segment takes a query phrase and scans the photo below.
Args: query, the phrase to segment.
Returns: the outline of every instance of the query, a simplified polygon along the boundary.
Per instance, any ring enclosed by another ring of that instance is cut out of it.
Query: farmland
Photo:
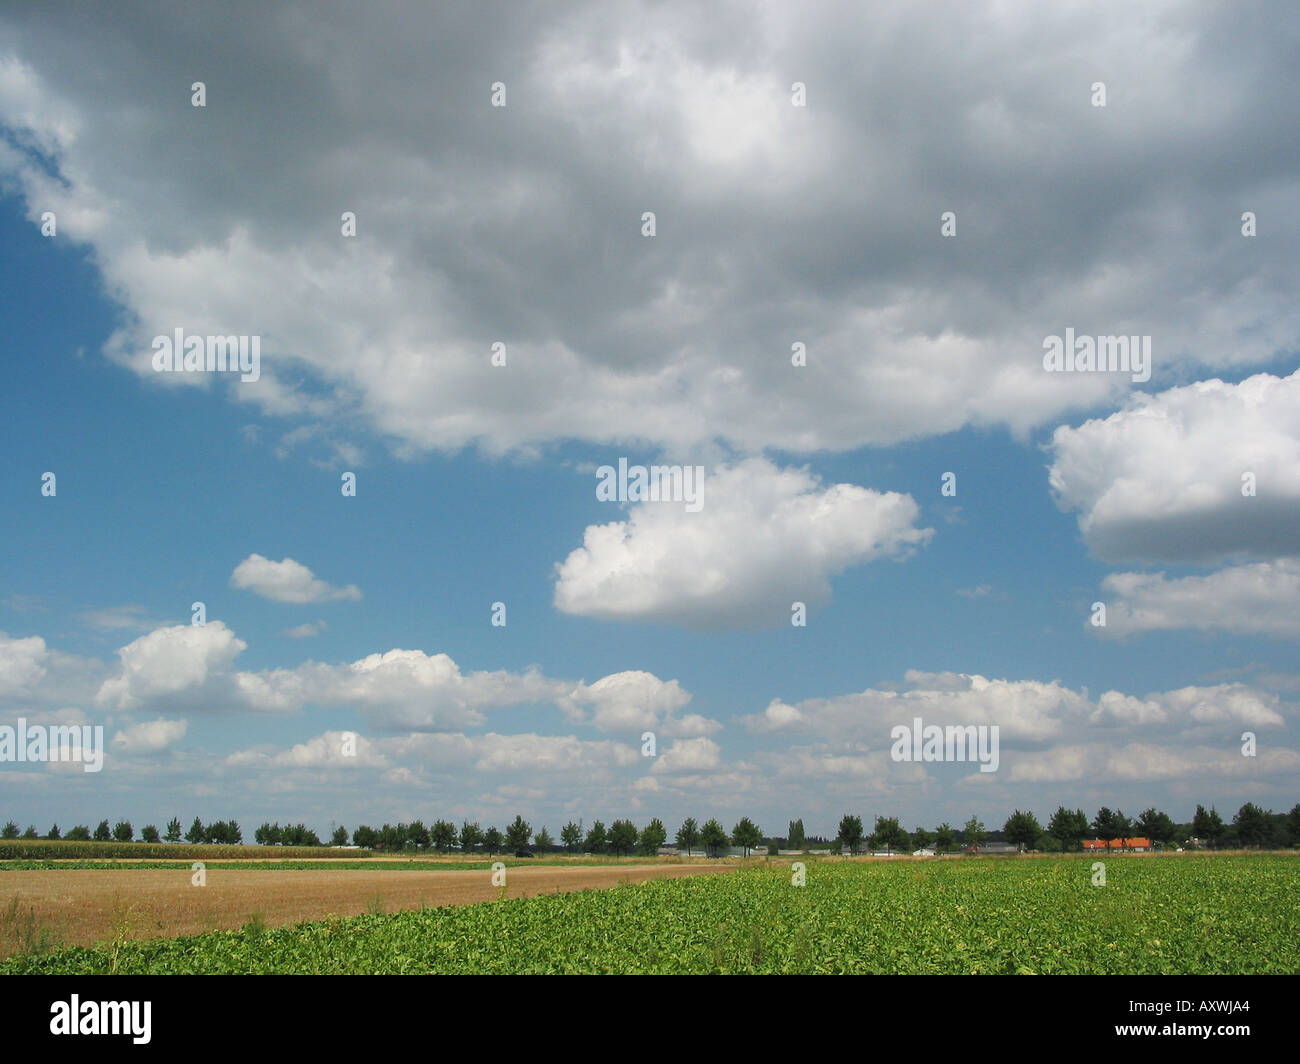
[[[566,894],[544,893],[457,907],[429,907],[386,915],[367,913],[272,929],[257,921],[241,928],[170,939],[124,940],[0,963],[3,973],[422,973],[705,973],[926,973],[1219,974],[1300,972],[1300,859],[1282,854],[1109,858],[1106,885],[1094,885],[1091,858],[807,862],[806,884],[794,886],[787,862],[752,862],[727,875],[684,876]],[[121,873],[123,881],[152,873]]]

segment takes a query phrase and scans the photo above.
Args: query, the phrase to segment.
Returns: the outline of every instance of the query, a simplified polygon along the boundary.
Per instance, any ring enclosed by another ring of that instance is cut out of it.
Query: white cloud
[[[1088,547],[1101,559],[1149,562],[1209,562],[1241,554],[1271,559],[1296,554],[1300,509],[1300,373],[1283,378],[1261,373],[1234,385],[1215,379],[1133,398],[1126,408],[1104,419],[1087,421],[1077,428],[1061,426],[1053,434],[1050,482],[1061,509],[1080,511],[1079,526]],[[1243,495],[1243,477],[1247,472],[1255,475],[1255,496]]]
[[[877,559],[902,557],[931,537],[933,530],[914,527],[920,509],[911,496],[877,492],[845,483],[824,487],[807,470],[781,470],[765,459],[751,459],[729,467],[723,465],[704,477],[703,508],[692,514],[679,504],[656,502],[634,503],[626,520],[586,528],[583,545],[558,566],[554,605],[565,612],[607,619],[650,620],[700,627],[773,626],[789,623],[792,602],[820,605],[831,597],[830,578],[850,566]]]
[[[154,753],[168,748],[183,738],[187,730],[187,721],[160,719],[152,721],[137,723],[117,732],[113,737],[112,744],[130,754],[145,754]]]
[[[161,628],[139,638],[119,650],[118,672],[103,682],[96,697],[97,704],[122,709],[133,709],[145,702],[185,692],[197,692],[212,680],[226,675],[233,660],[248,646],[220,621],[212,621],[203,626],[183,625]]]
[[[238,564],[231,575],[230,582],[233,587],[248,590],[270,600],[287,603],[302,604],[341,600],[360,600],[361,591],[354,584],[343,588],[336,588],[316,578],[310,569],[290,558],[275,563],[255,552]]]
[[[651,772],[658,775],[690,774],[712,772],[721,766],[720,749],[717,743],[706,737],[674,740],[671,745],[657,756],[651,768]]]
[[[1205,575],[1168,579],[1164,573],[1123,572],[1108,575],[1102,582],[1102,598],[1107,608],[1105,627],[1086,625],[1095,635],[1116,637],[1156,630],[1201,630],[1292,639],[1300,638],[1300,558],[1283,558],[1275,561],[1233,566]]]
[[[287,637],[296,639],[309,638],[316,636],[328,627],[325,621],[319,620],[315,622],[307,622],[286,630],[281,633]]]

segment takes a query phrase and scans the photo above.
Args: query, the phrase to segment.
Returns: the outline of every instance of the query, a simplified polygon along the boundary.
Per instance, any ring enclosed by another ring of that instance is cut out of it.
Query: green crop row
[[[1097,885],[1088,859],[1055,861],[807,864],[805,886],[795,886],[788,868],[747,868],[731,874],[654,881],[604,890],[314,922],[269,931],[258,927],[165,940],[137,941],[0,963],[0,973],[737,973],[1158,973],[1300,973],[1300,860],[1263,857],[1108,861],[1106,885]]]

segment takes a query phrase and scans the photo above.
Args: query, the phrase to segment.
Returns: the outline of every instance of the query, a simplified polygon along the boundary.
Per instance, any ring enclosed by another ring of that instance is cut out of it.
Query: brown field
[[[227,870],[209,863],[205,887],[191,886],[191,870],[79,870],[8,871],[0,879],[0,925],[11,921],[16,898],[18,915],[34,914],[37,926],[51,933],[58,945],[87,945],[112,939],[166,937],[240,927],[256,916],[271,927],[336,916],[481,902],[498,898],[501,889],[491,886],[490,871],[316,870],[281,871]],[[700,861],[684,864],[513,867],[508,870],[505,896],[512,898],[614,886],[620,883],[735,870],[738,864]],[[13,928],[0,926],[0,959],[15,953],[20,939]]]

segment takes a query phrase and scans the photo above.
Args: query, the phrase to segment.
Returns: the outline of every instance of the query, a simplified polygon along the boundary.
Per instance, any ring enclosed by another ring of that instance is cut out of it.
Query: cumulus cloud
[[[193,695],[203,691],[211,681],[223,679],[229,672],[231,663],[248,646],[220,621],[212,621],[203,626],[183,625],[160,628],[137,639],[118,651],[119,663],[117,673],[104,681],[96,696],[96,704],[121,709],[133,709],[147,702],[184,693]]]
[[[187,722],[183,720],[167,720],[162,718],[152,721],[142,722],[131,725],[115,734],[112,741],[113,745],[128,754],[146,754],[155,753],[172,746],[184,736],[187,730]]]
[[[1206,575],[1170,579],[1163,573],[1126,572],[1108,575],[1102,582],[1102,593],[1107,609],[1105,627],[1086,625],[1098,636],[1120,637],[1149,631],[1177,629],[1226,632],[1291,639],[1300,639],[1300,558],[1285,558],[1275,561],[1228,567]]]
[[[666,736],[690,737],[711,734],[723,725],[695,713],[680,717],[676,713],[690,702],[691,695],[680,687],[676,680],[664,681],[648,672],[634,670],[609,675],[590,685],[580,684],[557,702],[570,720],[591,724],[602,732],[626,732],[639,733],[644,729],[652,729]]]
[[[823,485],[807,470],[780,469],[765,459],[750,459],[731,466],[720,466],[704,478],[703,508],[694,514],[671,502],[634,503],[626,520],[586,528],[583,545],[558,566],[554,605],[566,612],[607,619],[650,620],[699,627],[775,626],[789,622],[792,601],[822,604],[831,596],[830,578],[850,566],[877,559],[902,557],[929,539],[934,531],[915,527],[920,508],[909,495],[876,492],[850,484]]]
[[[315,622],[307,622],[286,630],[281,633],[287,637],[296,639],[309,638],[316,636],[328,627],[325,621],[319,620]]]
[[[702,23],[690,4],[497,5],[373,11],[290,3],[234,22],[215,13],[26,4],[3,13],[7,54],[0,56],[0,171],[23,192],[31,218],[55,209],[61,236],[86,246],[125,315],[107,354],[160,387],[211,386],[197,375],[151,373],[149,340],[161,331],[263,334],[263,378],[231,390],[263,412],[334,424],[355,417],[406,448],[526,448],[562,438],[651,441],[678,448],[720,437],[740,449],[844,449],[995,423],[1023,429],[1123,393],[1124,378],[1042,373],[1041,337],[1083,320],[1156,336],[1157,373],[1177,373],[1181,364],[1250,365],[1291,344],[1300,324],[1292,292],[1296,175],[1275,130],[1295,126],[1295,100],[1276,96],[1291,59],[1272,10],[1172,4],[1149,8],[971,4],[948,9],[939,35],[927,10],[821,5],[726,5]],[[240,70],[238,81],[210,79],[206,109],[188,106],[197,41],[213,70]],[[1248,252],[1222,204],[1250,203],[1271,228]],[[1098,55],[1119,71],[1107,111],[1087,106]],[[508,72],[508,107],[490,107],[487,71]],[[509,342],[509,374],[488,368],[488,336]],[[939,211],[957,210],[958,237],[939,237]],[[340,210],[356,211],[358,237],[339,236]],[[790,82],[807,82],[808,107],[791,107]],[[657,236],[640,236],[642,211],[657,211]],[[808,366],[789,365],[794,341],[807,344]],[[412,92],[408,70],[429,72],[426,88]]]
[[[1135,398],[1122,410],[1104,419],[1089,420],[1077,428],[1062,426],[1053,433],[1050,484],[1061,509],[1079,511],[1079,528],[1088,547],[1101,559],[1146,562],[1213,562],[1238,555],[1275,559],[1300,553],[1296,532],[1300,525],[1300,377],[1299,371],[1285,378],[1260,373],[1234,385],[1214,379]],[[1253,474],[1255,495],[1243,494],[1243,474]],[[1243,583],[1244,570],[1231,580]]]
[[[247,590],[273,601],[297,604],[304,604],[340,600],[360,600],[361,591],[354,584],[343,588],[336,588],[316,578],[310,569],[289,557],[276,563],[255,552],[237,565],[230,578],[231,586]]]

